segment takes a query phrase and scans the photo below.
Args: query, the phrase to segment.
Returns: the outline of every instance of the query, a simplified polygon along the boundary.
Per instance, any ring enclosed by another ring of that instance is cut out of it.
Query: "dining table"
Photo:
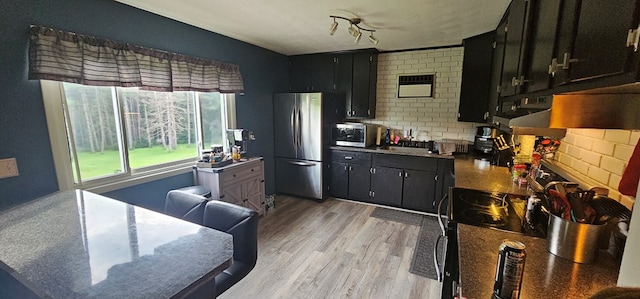
[[[186,298],[215,297],[214,277],[233,263],[233,238],[229,234],[108,197],[82,190],[62,191],[33,200],[0,212],[0,298]]]

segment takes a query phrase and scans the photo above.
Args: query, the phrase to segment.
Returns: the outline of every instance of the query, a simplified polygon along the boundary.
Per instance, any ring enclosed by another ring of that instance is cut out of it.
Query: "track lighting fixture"
[[[330,15],[330,18],[333,18],[333,22],[330,27],[329,34],[333,36],[338,26],[336,19],[341,19],[346,20],[350,23],[350,27],[348,28],[348,32],[355,38],[353,43],[358,43],[362,35],[362,31],[366,31],[370,32],[369,41],[375,45],[380,41],[372,35],[376,30],[371,29],[363,28],[358,25],[362,22],[362,18],[351,18],[351,19],[343,17]]]

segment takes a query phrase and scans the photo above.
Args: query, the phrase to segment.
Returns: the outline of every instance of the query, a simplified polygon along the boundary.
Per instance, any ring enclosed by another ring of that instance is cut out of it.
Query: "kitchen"
[[[3,157],[17,156],[20,169],[20,178],[1,180],[3,195],[3,206],[35,198],[57,190],[48,150],[49,144],[44,117],[37,113],[42,105],[37,84],[26,80],[24,61],[26,51],[25,30],[32,23],[40,23],[74,31],[84,31],[99,36],[108,36],[116,40],[139,41],[141,33],[126,35],[126,31],[138,22],[128,21],[123,24],[95,24],[83,19],[58,18],[39,3],[25,1],[21,4],[13,3],[2,3],[7,7],[5,20],[13,20],[3,40],[20,41],[18,45],[9,47],[2,55],[7,79],[3,84],[2,99],[8,99],[2,113],[7,125],[3,122],[2,144],[7,146],[2,148]],[[453,92],[429,102],[396,98],[395,75],[392,69],[410,69],[415,65],[419,72],[431,72],[418,66],[420,60],[433,56],[443,63],[462,61],[463,48],[458,47],[440,49],[378,54],[377,108],[375,122],[398,129],[411,128],[425,132],[429,139],[456,139],[473,140],[476,130],[475,124],[457,122],[457,95]],[[213,54],[215,58],[228,61],[259,60],[258,66],[246,64],[244,75],[248,85],[246,97],[251,99],[250,104],[239,103],[238,114],[252,116],[239,118],[239,125],[254,129],[259,137],[254,148],[262,148],[260,154],[267,157],[265,163],[269,169],[273,169],[273,146],[266,140],[273,139],[270,112],[258,113],[253,111],[271,111],[270,98],[274,90],[284,90],[289,83],[271,76],[274,71],[285,77],[287,72],[287,58],[273,53],[261,52],[251,47],[241,49],[253,54],[233,54],[223,51]],[[570,129],[561,146],[558,161],[571,165],[580,173],[590,174],[599,182],[615,189],[621,173],[620,168],[609,171],[597,171],[611,165],[626,164],[638,137],[637,131],[621,130],[594,130]],[[68,2],[60,2],[52,11],[64,16],[63,11],[90,12],[83,18],[103,20],[100,10],[110,11],[124,16],[131,15],[140,20],[147,32],[154,32],[154,24],[161,22],[169,33],[177,25],[140,12],[132,12],[129,7],[118,6],[106,1],[91,5]],[[187,184],[191,175],[183,175],[176,179],[165,180],[139,189],[117,190],[110,192],[113,196],[131,200],[135,198],[163,197],[168,185],[177,186]],[[435,89],[439,92],[444,88],[457,89],[462,67],[459,63],[448,83],[438,74]],[[180,52],[192,52],[185,46],[169,46],[151,37],[142,42],[155,47]],[[180,27],[182,31],[209,37],[196,29]],[[621,201],[628,206],[632,203],[632,199],[620,197]],[[237,42],[222,41],[223,44],[235,47]],[[247,58],[234,55],[253,55],[260,58]],[[593,152],[601,153],[601,157],[594,157]],[[32,136],[29,141],[21,136],[27,135]],[[432,121],[442,124],[438,126],[431,125]],[[119,29],[108,30],[104,29],[114,26]],[[172,37],[181,41],[178,33]],[[615,163],[604,163],[613,158]],[[32,160],[29,156],[39,157]]]

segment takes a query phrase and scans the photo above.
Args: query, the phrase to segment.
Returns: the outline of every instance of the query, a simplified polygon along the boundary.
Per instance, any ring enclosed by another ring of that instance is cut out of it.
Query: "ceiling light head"
[[[362,34],[358,29],[357,34],[355,37],[354,42],[355,43],[357,44],[359,41],[362,35]]]
[[[359,34],[359,30],[358,30],[352,25],[351,25],[348,30],[351,35],[355,37]]]
[[[369,41],[375,45],[377,45],[379,42],[379,40],[373,36],[373,35],[372,33],[369,37]]]
[[[333,22],[334,23],[332,23],[329,31],[329,35],[334,35],[334,33],[335,33],[338,26],[338,24],[335,20],[335,17]]]

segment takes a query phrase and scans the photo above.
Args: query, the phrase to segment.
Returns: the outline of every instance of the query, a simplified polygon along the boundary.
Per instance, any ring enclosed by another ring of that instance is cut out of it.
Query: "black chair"
[[[243,278],[255,267],[257,259],[257,242],[258,220],[258,214],[253,210],[225,202],[215,200],[207,202],[204,213],[204,225],[231,234],[233,238],[234,253],[232,266],[226,269],[215,277],[215,283],[218,296]]]
[[[168,192],[165,201],[164,213],[185,220],[198,224],[203,225],[204,214],[205,206],[208,201],[205,197],[188,192],[186,192],[179,190],[173,190]]]
[[[231,234],[233,238],[233,262],[231,266],[220,273],[215,277],[215,286],[216,296],[220,295],[247,275],[255,266],[257,259],[257,245],[258,213],[250,209],[217,200],[210,201],[199,195],[172,189],[167,195],[165,203],[165,213],[169,215]]]

